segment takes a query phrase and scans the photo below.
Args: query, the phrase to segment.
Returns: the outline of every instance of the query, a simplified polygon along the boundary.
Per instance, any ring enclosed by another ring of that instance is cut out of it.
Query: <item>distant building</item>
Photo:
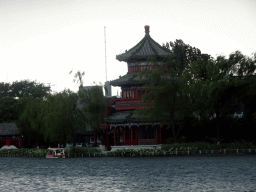
[[[5,145],[9,146],[12,145],[16,146],[18,149],[20,146],[20,139],[21,141],[20,130],[19,132],[18,128],[15,123],[0,123],[0,147],[1,147]]]
[[[109,81],[106,81],[105,84],[105,96],[111,97],[112,95],[111,85]]]

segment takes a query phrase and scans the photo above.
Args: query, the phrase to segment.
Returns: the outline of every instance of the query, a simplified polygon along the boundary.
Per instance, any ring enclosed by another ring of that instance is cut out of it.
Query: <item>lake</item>
[[[210,155],[208,156],[183,156],[161,157],[103,157],[52,159],[26,158],[12,158],[6,157],[0,158],[0,190],[3,191],[256,191],[256,155]]]

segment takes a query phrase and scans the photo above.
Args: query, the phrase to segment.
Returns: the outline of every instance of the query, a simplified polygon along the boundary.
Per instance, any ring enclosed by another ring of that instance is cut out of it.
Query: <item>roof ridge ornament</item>
[[[146,25],[144,26],[146,35],[149,35],[150,30],[149,32],[149,30],[150,26],[148,25]]]

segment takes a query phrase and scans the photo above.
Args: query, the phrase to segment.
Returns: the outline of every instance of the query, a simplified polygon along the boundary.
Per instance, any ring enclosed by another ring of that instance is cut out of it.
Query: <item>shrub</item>
[[[112,151],[110,150],[112,149],[110,145],[106,147],[107,152],[108,151]]]

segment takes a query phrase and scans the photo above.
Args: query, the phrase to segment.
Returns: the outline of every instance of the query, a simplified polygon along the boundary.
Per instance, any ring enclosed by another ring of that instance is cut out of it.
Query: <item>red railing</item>
[[[120,98],[116,100],[116,104],[118,105],[123,104],[130,104],[137,103],[135,104],[140,103],[141,103],[141,100],[138,98],[124,98],[126,99],[122,98]]]

